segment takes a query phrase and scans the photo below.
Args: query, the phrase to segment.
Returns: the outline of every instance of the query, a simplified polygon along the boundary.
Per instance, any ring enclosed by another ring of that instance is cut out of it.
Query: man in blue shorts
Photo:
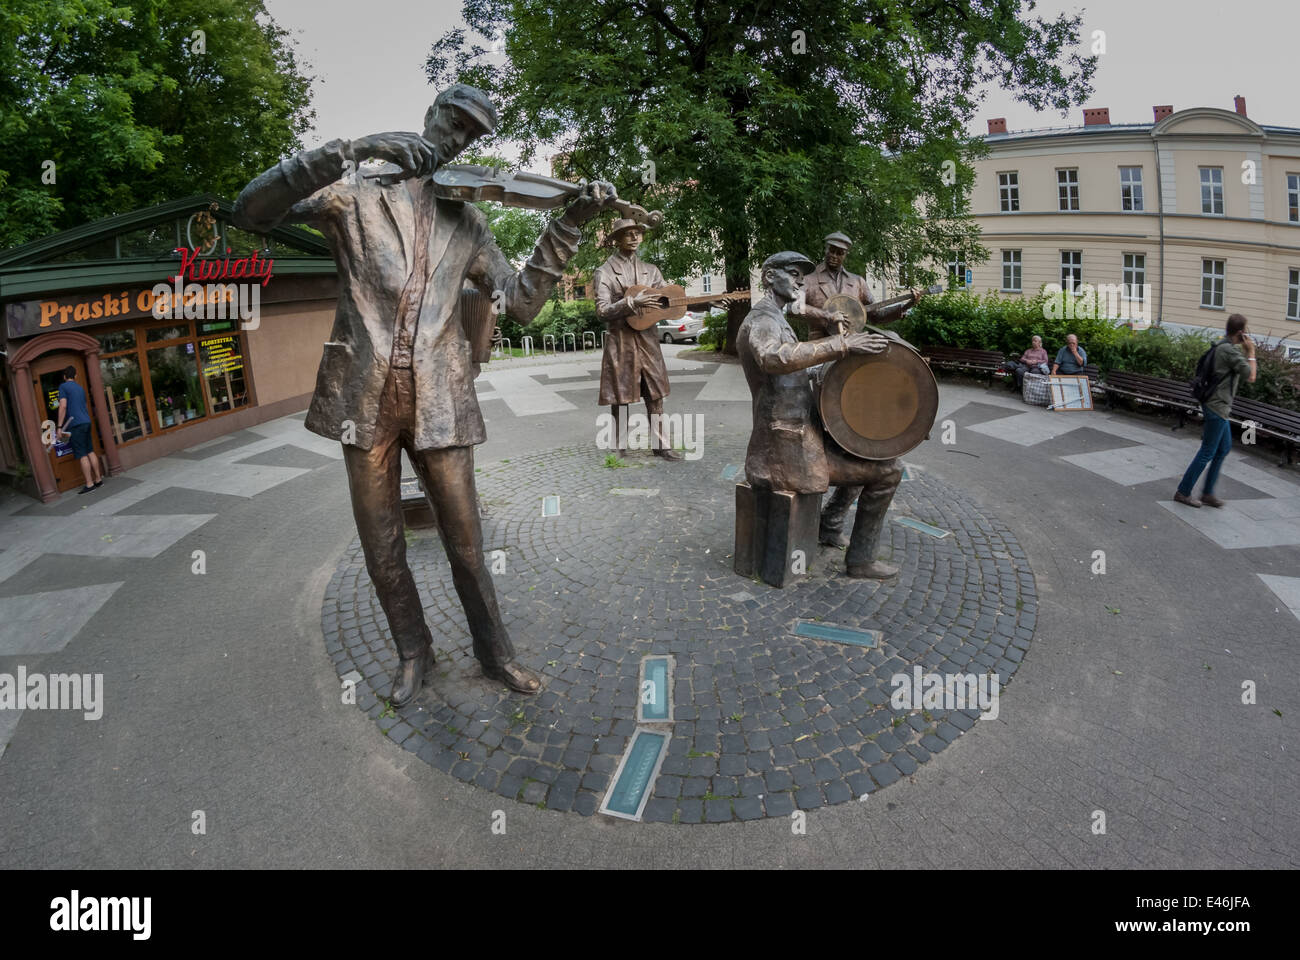
[[[57,428],[60,434],[69,435],[74,457],[78,460],[86,484],[78,493],[83,494],[101,486],[103,482],[102,474],[98,458],[94,451],[91,432],[92,425],[87,406],[85,390],[75,381],[76,367],[69,365],[63,372],[63,381],[58,390],[59,403]]]

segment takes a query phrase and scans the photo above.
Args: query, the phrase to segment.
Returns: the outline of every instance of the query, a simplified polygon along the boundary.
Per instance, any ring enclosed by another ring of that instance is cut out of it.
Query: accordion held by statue
[[[496,327],[496,320],[491,299],[485,296],[476,287],[466,286],[461,291],[458,308],[460,320],[464,333],[470,344],[472,361],[481,364],[490,362],[493,339]]]

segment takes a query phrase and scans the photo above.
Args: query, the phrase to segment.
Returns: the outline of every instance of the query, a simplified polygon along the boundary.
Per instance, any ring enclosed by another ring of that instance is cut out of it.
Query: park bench
[[[1282,441],[1286,457],[1278,462],[1280,466],[1293,464],[1296,449],[1300,442],[1300,412],[1245,398],[1235,398],[1232,406],[1230,419],[1240,425],[1250,421],[1256,425],[1256,432],[1270,436]]]
[[[919,351],[932,368],[945,369],[962,372],[983,373],[992,377],[1005,360],[1004,355],[998,351],[958,348],[942,346],[922,346]]]
[[[1110,370],[1105,375],[1104,386],[1108,407],[1113,409],[1117,397],[1127,397],[1139,403],[1174,410],[1178,416],[1177,429],[1185,425],[1187,413],[1199,413],[1201,404],[1192,396],[1188,383],[1128,371]]]
[[[1105,389],[1109,408],[1113,408],[1115,396],[1126,396],[1138,402],[1173,409],[1178,415],[1179,421],[1175,430],[1183,426],[1189,413],[1199,414],[1202,405],[1192,395],[1188,383],[1124,371],[1107,371]],[[1256,431],[1279,440],[1284,444],[1285,458],[1278,465],[1289,465],[1294,461],[1295,449],[1300,443],[1300,412],[1245,398],[1235,398],[1229,420],[1240,426],[1250,422],[1255,424]]]

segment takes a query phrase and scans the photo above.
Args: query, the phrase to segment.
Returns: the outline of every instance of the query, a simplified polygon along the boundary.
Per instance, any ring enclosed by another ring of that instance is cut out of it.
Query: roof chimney
[[[1247,115],[1245,98],[1238,94],[1234,99],[1235,112],[1243,117]]]
[[[1174,109],[1172,105],[1157,105],[1153,107],[1154,117],[1154,122],[1158,123],[1173,113]]]
[[[1084,126],[1097,125],[1110,125],[1109,108],[1085,108],[1084,113]]]
[[[1007,123],[1006,118],[994,118],[988,120],[988,131],[990,135],[997,134],[1007,134]]]

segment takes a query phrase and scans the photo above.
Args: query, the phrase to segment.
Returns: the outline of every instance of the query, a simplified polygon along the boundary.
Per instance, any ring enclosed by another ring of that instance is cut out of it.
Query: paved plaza
[[[485,536],[504,616],[522,660],[547,678],[538,698],[510,694],[478,675],[438,538],[412,530],[408,549],[440,657],[432,687],[401,711],[383,703],[395,656],[359,554],[339,448],[286,417],[147,464],[89,494],[46,505],[11,495],[0,499],[0,669],[104,675],[103,718],[52,710],[0,713],[0,853],[10,866],[689,867],[1275,867],[1300,865],[1295,725],[1300,698],[1291,679],[1300,663],[1300,476],[1261,451],[1235,448],[1219,485],[1226,509],[1192,511],[1172,503],[1174,484],[1197,447],[1197,430],[1129,412],[1047,413],[998,388],[944,381],[934,436],[912,453],[885,532],[886,551],[904,572],[884,585],[844,577],[841,552],[823,548],[809,578],[780,591],[731,572],[734,481],[742,477],[750,398],[738,365],[666,346],[672,389],[665,410],[704,418],[702,457],[674,464],[633,453],[626,468],[609,469],[596,445],[599,354],[492,363],[477,383],[490,440],[477,451]],[[636,730],[643,660],[672,658],[668,746],[638,823],[597,812]],[[890,709],[891,677],[913,669],[1000,675],[997,712]],[[799,622],[878,631],[869,647],[793,635]],[[955,443],[943,444],[939,424],[951,420]]]

